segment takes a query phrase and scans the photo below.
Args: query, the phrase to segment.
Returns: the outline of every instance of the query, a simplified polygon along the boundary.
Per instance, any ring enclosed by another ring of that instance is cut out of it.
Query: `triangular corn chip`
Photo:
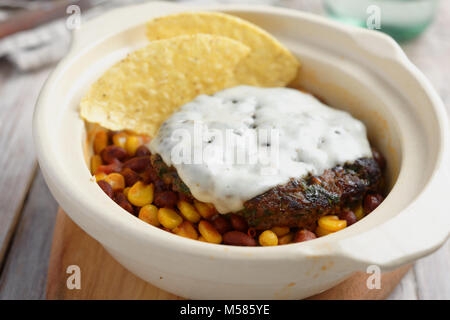
[[[154,41],[145,47],[129,54],[125,59],[119,62],[106,71],[91,87],[88,93],[81,101],[81,116],[87,121],[99,124],[107,129],[116,130],[129,129],[141,134],[155,135],[161,123],[180,106],[190,101],[200,94],[210,94],[231,86],[235,86],[235,67],[244,57],[248,55],[250,50],[246,45],[226,37],[202,34],[175,37],[164,40]]]
[[[236,70],[236,76],[237,84],[245,84],[257,86],[268,87],[286,86],[289,83],[296,77],[299,67],[299,63],[295,57],[285,47],[269,34],[265,31],[253,24],[234,16],[215,12],[187,12],[156,18],[148,22],[146,33],[147,37],[150,41],[161,39],[165,39],[177,36],[201,33],[211,34],[225,36],[241,42],[251,48],[250,54],[240,62]]]

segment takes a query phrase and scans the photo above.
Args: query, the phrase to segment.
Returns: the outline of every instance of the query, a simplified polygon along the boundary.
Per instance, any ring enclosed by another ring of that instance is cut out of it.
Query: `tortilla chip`
[[[129,129],[141,134],[152,136],[156,134],[161,123],[180,106],[190,101],[200,94],[210,94],[234,85],[234,72],[237,64],[251,51],[246,45],[234,40],[220,36],[200,34],[175,37],[164,40],[154,41],[145,47],[129,54],[126,58],[108,69],[91,87],[88,93],[81,101],[81,116],[87,121],[97,123],[108,129],[115,130]]]
[[[148,22],[146,33],[148,39],[152,41],[154,40],[170,38],[176,36],[203,33],[225,36],[241,42],[245,44],[251,48],[251,52],[246,58],[241,61],[236,70],[237,85],[244,84],[266,87],[270,87],[285,86],[293,80],[296,76],[300,65],[296,58],[285,47],[269,34],[255,25],[234,16],[221,13],[211,12],[186,12],[157,18]]]

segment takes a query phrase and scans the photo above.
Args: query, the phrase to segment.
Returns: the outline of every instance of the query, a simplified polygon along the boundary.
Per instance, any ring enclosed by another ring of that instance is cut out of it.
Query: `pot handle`
[[[437,171],[421,196],[413,202],[402,212],[385,223],[365,233],[340,241],[338,250],[339,254],[352,260],[362,268],[372,265],[376,265],[385,270],[390,270],[411,262],[439,248],[450,237],[450,207],[444,206],[450,187],[450,175],[447,161],[441,170]]]

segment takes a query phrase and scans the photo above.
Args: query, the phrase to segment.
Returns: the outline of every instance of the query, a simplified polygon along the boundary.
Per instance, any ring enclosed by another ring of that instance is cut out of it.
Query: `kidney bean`
[[[114,145],[110,145],[106,147],[101,151],[101,157],[104,162],[109,164],[114,163],[115,160],[122,160],[126,158],[127,154],[126,150],[120,147]]]
[[[156,192],[162,192],[167,190],[168,188],[168,187],[161,179],[157,179],[159,180],[153,181],[153,182],[155,189]],[[179,196],[180,200],[183,200],[180,198]],[[179,193],[178,195],[180,195]]]
[[[107,174],[114,173],[120,173],[121,169],[122,171],[123,163],[116,159],[113,159],[115,160],[111,163],[107,165],[101,165],[97,168],[96,173],[103,173]]]
[[[97,183],[104,192],[111,198],[113,198],[113,190],[111,185],[107,182],[103,180],[101,180],[97,181]]]
[[[378,164],[381,170],[383,170],[384,169],[386,165],[386,161],[384,157],[377,149],[373,148],[372,149],[372,154],[374,159]]]
[[[128,160],[124,163],[124,167],[129,168],[137,172],[141,172],[149,168],[151,164],[149,156],[145,156],[141,157],[138,157],[132,158]]]
[[[126,197],[123,193],[122,191],[117,191],[114,195],[114,197],[113,198],[116,203],[124,209],[132,214],[134,214],[134,209],[130,202],[128,201]]]
[[[225,244],[239,246],[256,246],[257,244],[256,240],[244,233],[239,231],[229,231],[223,235],[223,240]]]
[[[143,182],[143,183],[148,184],[150,184],[152,181],[151,176],[150,178],[149,170],[145,170],[145,171],[139,174],[140,177]]]
[[[130,187],[134,185],[137,181],[141,180],[141,178],[136,172],[129,168],[124,168],[121,172],[125,180],[125,183],[126,187]]]
[[[151,166],[147,169],[142,173],[141,172],[141,176],[143,179],[144,183],[148,183],[147,184],[158,181],[156,180],[161,180],[161,179],[156,172],[156,170],[152,167]]]
[[[254,237],[257,235],[257,230],[254,228],[249,228],[247,232],[248,235],[253,238]]]
[[[364,199],[363,203],[363,207],[365,214],[367,214],[371,212],[377,208],[381,203],[383,200],[383,196],[380,196],[382,195],[375,193],[377,194],[367,194]]]
[[[178,192],[178,196],[181,202],[182,201],[192,202],[193,198],[186,194],[182,192]]]
[[[144,156],[150,156],[151,154],[149,150],[146,146],[142,145],[138,147],[135,153],[135,156],[139,157]]]
[[[238,230],[236,231],[246,232],[248,228],[248,225],[246,221],[243,217],[240,216],[235,214],[231,214],[230,217],[230,219],[233,229]]]
[[[232,230],[232,226],[229,220],[222,216],[223,215],[218,215],[212,222],[213,225],[221,235],[227,232]]]
[[[357,218],[354,212],[349,210],[343,210],[339,215],[339,219],[348,221],[347,222],[347,226],[349,226],[357,222]]]
[[[175,192],[171,191],[165,191],[157,193],[156,194],[153,203],[158,207],[167,207],[172,208],[177,204],[178,200],[177,194]]]
[[[293,242],[302,242],[312,240],[316,238],[316,235],[312,232],[308,230],[304,229],[297,231],[294,236]]]

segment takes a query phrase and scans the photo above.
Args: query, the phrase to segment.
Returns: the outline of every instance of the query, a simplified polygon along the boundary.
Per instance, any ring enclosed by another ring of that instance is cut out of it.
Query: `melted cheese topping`
[[[238,86],[217,93],[211,96],[201,95],[183,106],[162,125],[157,135],[149,144],[150,152],[159,154],[167,165],[175,167],[180,177],[196,199],[214,204],[220,213],[234,212],[242,209],[244,202],[276,186],[287,183],[290,178],[302,178],[309,174],[320,175],[324,170],[364,157],[372,156],[364,125],[348,113],[328,107],[311,95],[290,88],[263,88],[247,86]]]

